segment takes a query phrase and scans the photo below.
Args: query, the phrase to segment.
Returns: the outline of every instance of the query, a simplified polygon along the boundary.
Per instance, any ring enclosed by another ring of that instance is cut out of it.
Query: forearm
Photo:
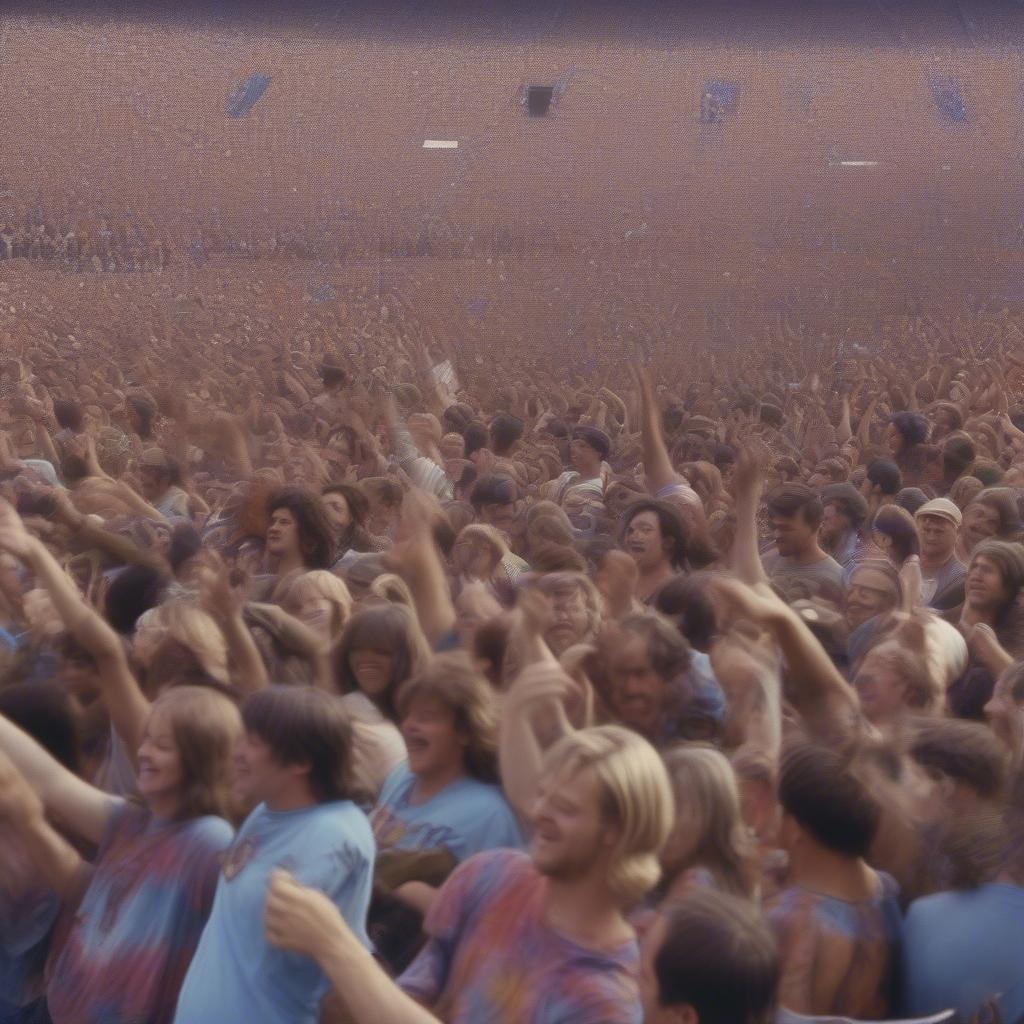
[[[756,517],[757,497],[753,495],[742,495],[737,498],[736,507],[736,528],[733,545],[733,570],[738,578],[744,582],[751,585],[768,581],[759,553]]]
[[[772,621],[772,628],[786,661],[788,678],[791,682],[790,694],[793,704],[804,719],[810,732],[843,740],[851,738],[855,723],[859,717],[859,701],[855,692],[838,670],[824,649],[798,615],[788,609]]]
[[[662,434],[658,408],[651,394],[645,388],[641,418],[641,433],[644,468],[650,492],[656,493],[677,480]]]
[[[244,694],[255,692],[269,685],[269,677],[262,657],[251,633],[245,624],[241,613],[226,617],[219,623],[228,645],[229,655],[234,670],[232,676],[237,689]]]
[[[76,531],[77,537],[88,546],[96,548],[110,554],[119,562],[144,566],[162,572],[168,569],[165,558],[155,552],[142,549],[127,538],[109,531],[84,518]]]
[[[437,1018],[398,987],[368,951],[363,948],[353,936],[339,934],[329,946],[319,953],[316,958],[355,1024],[437,1024]]]
[[[90,868],[70,843],[62,836],[40,815],[18,825],[18,834],[33,865],[47,885],[65,902],[76,905],[84,892],[92,873]]]

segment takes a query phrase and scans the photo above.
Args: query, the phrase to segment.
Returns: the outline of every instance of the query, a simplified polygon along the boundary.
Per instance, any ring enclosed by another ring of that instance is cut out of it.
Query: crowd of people
[[[556,355],[441,342],[395,297],[334,296],[331,331],[300,323],[286,342],[255,318],[228,324],[212,293],[185,327],[140,309],[149,337],[46,318],[11,336],[0,379],[0,1022],[224,1022],[763,1022],[801,1015],[879,1020],[954,1011],[958,1020],[1024,1020],[1024,961],[1013,937],[1024,890],[1024,545],[1024,422],[1019,331],[1009,315],[989,319],[983,340],[932,320],[905,323],[903,360],[888,329],[873,350],[824,336],[812,344],[782,320],[761,349],[722,351],[684,377],[666,336],[589,342],[580,366],[558,373]]]

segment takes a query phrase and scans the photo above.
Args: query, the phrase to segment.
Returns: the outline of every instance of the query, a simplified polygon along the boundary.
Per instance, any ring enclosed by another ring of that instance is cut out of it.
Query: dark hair
[[[956,719],[933,718],[920,721],[915,727],[910,746],[910,755],[923,768],[938,771],[956,781],[968,784],[983,799],[993,799],[1001,795],[1007,780],[1007,762],[1001,743],[987,726],[980,723]]]
[[[908,556],[920,554],[920,539],[914,519],[905,509],[895,505],[886,505],[879,508],[874,517],[871,528],[880,532],[892,541],[896,560],[901,564]]]
[[[373,699],[383,714],[394,722],[399,721],[395,702],[398,688],[418,670],[429,652],[414,615],[406,607],[395,604],[383,604],[366,607],[355,612],[347,622],[339,642],[335,658],[335,676],[338,687],[342,693],[359,692],[358,683],[349,663],[350,654],[359,648],[387,652],[393,659],[390,679],[384,694]]]
[[[347,504],[352,522],[343,535],[338,540],[338,548],[349,549],[363,553],[373,551],[373,545],[365,526],[370,510],[369,501],[363,492],[355,485],[344,483],[330,483],[322,489],[321,496],[325,497],[330,494],[337,494],[343,497]]]
[[[137,619],[145,612],[159,604],[168,580],[157,570],[148,566],[132,565],[120,570],[112,580],[106,592],[104,606],[104,614],[110,625],[120,634],[128,635],[134,630]]]
[[[490,505],[494,504],[505,505],[514,503],[517,498],[517,490],[515,482],[511,477],[499,474],[486,474],[477,480],[470,493],[469,499],[474,509],[478,510],[485,505]]]
[[[153,421],[156,417],[157,409],[154,403],[144,395],[129,395],[127,401],[139,418],[138,436],[145,440],[151,439],[153,430]]]
[[[909,512],[911,515],[915,515],[920,508],[930,500],[922,489],[915,487],[904,487],[899,491],[895,497],[895,504]]]
[[[56,399],[53,403],[53,410],[54,416],[59,426],[64,429],[69,429],[76,433],[82,430],[84,419],[83,409],[75,402],[64,399]]]
[[[846,483],[837,483],[826,486],[823,490],[821,499],[824,505],[835,505],[840,514],[844,516],[850,521],[853,528],[859,530],[863,525],[867,518],[869,510],[866,500],[852,484]]]
[[[861,857],[866,854],[875,836],[881,815],[881,807],[851,770],[846,759],[834,750],[806,741],[800,741],[791,745],[782,758],[779,786],[779,801],[784,810],[822,845],[831,850],[852,857]]]
[[[354,774],[353,735],[349,715],[338,700],[325,692],[308,687],[288,686],[271,686],[251,695],[241,708],[245,729],[265,742],[280,763],[290,765],[308,763],[310,767],[308,781],[310,789],[318,803],[355,798],[356,794]]]
[[[657,518],[662,537],[671,541],[670,562],[673,568],[678,569],[685,567],[688,554],[690,537],[688,528],[681,515],[667,502],[656,500],[641,500],[629,506],[623,516],[621,535],[623,538],[633,519],[642,512],[653,512]]]
[[[67,484],[74,484],[88,477],[90,473],[87,463],[82,457],[70,452],[66,452],[62,455],[60,467],[61,478]]]
[[[327,568],[332,563],[335,549],[334,536],[318,495],[299,487],[283,487],[274,492],[267,502],[266,511],[268,516],[281,509],[286,509],[296,518],[299,541],[304,563],[308,568]]]
[[[800,515],[808,526],[816,528],[821,524],[823,517],[822,503],[812,489],[802,484],[788,483],[775,488],[767,498],[767,508],[770,516],[788,519]]]
[[[524,424],[522,420],[506,412],[499,412],[491,421],[489,429],[489,436],[492,449],[496,455],[503,456],[507,454],[516,441],[522,437],[524,432]]]
[[[1002,539],[1008,539],[1015,536],[1020,531],[1020,514],[1015,495],[1012,489],[1003,487],[991,487],[983,490],[969,503],[965,512],[972,506],[976,504],[983,505],[996,512],[999,518],[999,525],[997,536]]]
[[[680,632],[695,649],[707,652],[717,631],[716,613],[709,595],[708,580],[700,575],[686,576],[676,576],[660,589],[655,600],[656,609],[674,622]]]
[[[623,638],[622,633],[632,633],[645,639],[650,667],[664,680],[675,680],[689,669],[691,662],[690,644],[666,617],[651,611],[628,614],[601,637],[601,643],[609,652],[619,645]]]
[[[929,435],[930,426],[926,418],[920,414],[906,411],[896,412],[890,419],[890,422],[900,434],[908,446],[925,442]]]
[[[775,937],[760,912],[748,901],[726,893],[705,889],[696,891],[665,911],[665,937],[654,958],[654,971],[658,985],[658,1002],[663,1007],[690,1005],[701,1024],[767,1024],[774,1019],[780,973],[780,962]]]
[[[611,443],[607,434],[598,428],[584,425],[575,427],[572,433],[572,439],[582,441],[598,453],[602,460],[607,460],[611,451]]]
[[[872,485],[877,486],[882,494],[888,496],[895,496],[903,486],[902,472],[896,463],[888,459],[874,459],[868,464],[866,474],[868,480]]]
[[[474,452],[487,447],[489,438],[487,426],[480,421],[474,420],[464,428],[463,434],[465,445],[465,456],[468,460]]]
[[[80,768],[81,752],[79,726],[72,700],[65,687],[53,682],[19,683],[0,688],[0,713],[32,737],[61,764],[76,775]]]
[[[944,472],[948,477],[954,474],[961,475],[972,464],[976,457],[976,448],[971,438],[965,435],[953,435],[945,440],[942,449],[942,459]]]
[[[172,531],[168,559],[173,572],[177,573],[185,562],[199,553],[202,549],[202,540],[197,530],[190,524],[180,524]]]

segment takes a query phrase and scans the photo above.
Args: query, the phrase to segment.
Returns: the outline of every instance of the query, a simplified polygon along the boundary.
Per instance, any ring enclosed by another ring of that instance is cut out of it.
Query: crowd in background
[[[1024,1016],[1024,964],[1015,935],[1023,898],[1024,750],[1024,425],[1019,328],[1007,313],[956,325],[918,318],[854,343],[777,318],[761,346],[719,348],[684,369],[682,350],[655,330],[581,339],[577,365],[558,369],[558,355],[467,337],[460,346],[424,326],[400,298],[352,288],[285,329],[268,284],[227,285],[210,273],[207,290],[173,298],[182,319],[110,299],[110,321],[86,323],[58,305],[9,335],[0,377],[0,1021],[339,1021],[760,1022],[796,1014],[876,1020],[954,1010],[961,1021]]]

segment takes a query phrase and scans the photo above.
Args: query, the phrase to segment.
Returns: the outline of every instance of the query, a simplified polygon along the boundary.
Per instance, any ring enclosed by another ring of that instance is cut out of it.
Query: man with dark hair
[[[470,503],[480,521],[495,528],[508,540],[515,520],[515,509],[518,493],[515,481],[510,477],[500,474],[485,474],[476,481],[470,493]],[[499,570],[510,583],[515,583],[523,573],[529,570],[528,563],[510,551],[503,557]]]
[[[822,494],[823,518],[818,537],[823,547],[843,568],[847,574],[863,559],[866,543],[864,534],[868,515],[868,504],[864,497],[851,483],[835,483],[824,488]]]
[[[335,546],[334,534],[318,495],[299,487],[284,487],[275,492],[268,501],[267,510],[270,522],[266,537],[266,550],[268,555],[275,560],[278,578],[293,570],[327,568],[332,563]]]
[[[884,505],[894,503],[896,496],[903,487],[902,473],[897,465],[891,459],[873,459],[868,465],[864,480],[861,486],[861,492],[868,504],[870,518]]]
[[[779,838],[789,857],[789,885],[773,902],[769,916],[778,936],[782,961],[781,1004],[794,1012],[812,1015],[833,1015],[867,1019],[884,1019],[893,1005],[900,924],[898,888],[893,878],[870,869],[864,859],[878,829],[882,809],[838,752],[812,743],[798,741],[784,754],[778,796],[784,813]]]
[[[722,892],[709,889],[697,890],[659,917],[645,937],[641,980],[644,999],[644,1024],[767,1024],[774,1019],[780,968],[775,938],[761,914],[750,902]]]
[[[824,515],[821,502],[811,489],[801,484],[786,484],[777,488],[769,495],[767,503],[775,545],[763,560],[764,569],[771,580],[785,590],[791,587],[806,588],[813,592],[830,584],[838,588],[842,585],[843,570],[839,563],[822,549],[818,540],[818,534]]]
[[[255,806],[226,853],[212,911],[182,988],[175,1020],[181,1024],[203,1021],[258,1021],[262,1024],[311,1024],[318,1019],[319,1005],[329,988],[326,976],[313,959],[286,954],[272,948],[264,938],[263,919],[269,875],[279,867],[329,897],[362,945],[370,947],[365,925],[371,892],[375,847],[369,822],[355,802],[352,728],[344,707],[327,693],[304,687],[270,687],[251,696],[243,707],[245,735],[235,754],[235,789],[240,801]]]
[[[496,456],[506,458],[510,455],[515,445],[524,434],[524,425],[523,421],[507,412],[499,412],[491,421],[489,431],[490,447]]]
[[[925,417],[918,413],[901,411],[891,417],[886,436],[886,443],[908,486],[924,486],[937,483],[942,474],[941,453],[936,446],[927,444],[930,426]]]

